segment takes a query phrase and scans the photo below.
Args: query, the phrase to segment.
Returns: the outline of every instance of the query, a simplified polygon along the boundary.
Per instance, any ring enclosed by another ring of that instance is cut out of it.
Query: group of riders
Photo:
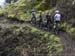
[[[55,10],[54,15],[53,15],[53,19],[52,19],[52,15],[50,14],[50,12],[47,12],[45,16],[46,19],[46,24],[45,25],[47,27],[48,31],[51,31],[51,26],[54,30],[56,34],[59,32],[59,29],[58,26],[60,24],[60,21],[61,21],[61,14],[59,10]],[[43,17],[43,14],[42,11],[39,12],[39,20],[38,20],[38,25],[39,25],[39,27],[42,27],[43,26],[43,19],[44,17]],[[36,21],[37,18],[36,18],[36,11],[35,10],[32,10],[32,18],[31,18],[31,23],[33,23],[36,24],[37,21]],[[52,21],[52,20],[54,20]],[[53,24],[51,25],[51,24]],[[54,25],[52,26],[52,25]]]

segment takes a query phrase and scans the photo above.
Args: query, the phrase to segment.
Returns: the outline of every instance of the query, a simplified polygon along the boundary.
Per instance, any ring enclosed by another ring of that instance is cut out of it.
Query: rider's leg
[[[60,20],[58,23],[58,34],[60,31],[60,26],[61,28],[60,24]]]
[[[31,24],[33,21],[33,16],[31,19]]]
[[[40,18],[39,23],[39,27],[42,27],[42,20]]]
[[[34,24],[36,24],[36,17],[34,17]]]
[[[43,21],[41,19],[41,28],[43,25]]]
[[[49,32],[50,30],[50,20],[48,20],[47,23],[47,28]]]
[[[32,17],[31,19],[31,23],[36,24],[36,17]]]
[[[49,21],[47,19],[46,27],[48,27]]]
[[[39,26],[40,28],[41,21],[39,19]]]
[[[56,22],[56,29],[57,35],[59,32],[59,23],[61,22],[57,21]]]
[[[56,35],[57,33],[57,21],[54,21],[54,31]]]

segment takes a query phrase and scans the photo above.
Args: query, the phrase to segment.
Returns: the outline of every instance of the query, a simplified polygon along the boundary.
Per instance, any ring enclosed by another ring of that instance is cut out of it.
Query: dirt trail
[[[75,56],[75,41],[71,41],[73,40],[69,38],[71,37],[65,33],[62,32],[58,35],[62,42],[64,46],[64,52],[63,50],[62,54],[59,55],[60,56]],[[16,20],[14,23],[10,22],[9,24],[9,21],[3,17],[0,17],[0,26],[4,28],[7,28],[15,26],[20,26],[20,27],[24,26],[28,25],[26,26],[31,26],[32,28],[32,25],[28,23],[21,23],[23,24],[19,23],[16,23]],[[56,56],[55,54],[54,56]],[[58,56],[58,55],[57,55],[57,56]]]
[[[62,55],[65,56],[75,56],[75,41],[72,41],[72,40],[69,35],[68,35],[65,33],[60,33],[60,35],[58,35],[60,38],[64,46],[64,50],[61,55],[62,56]]]

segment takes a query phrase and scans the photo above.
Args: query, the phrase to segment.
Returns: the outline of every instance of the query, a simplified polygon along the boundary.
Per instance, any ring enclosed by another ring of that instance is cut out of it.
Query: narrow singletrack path
[[[75,41],[71,39],[69,35],[66,33],[61,33],[58,35],[62,42],[64,46],[64,50],[61,55],[62,56],[62,55],[65,56],[75,56]]]

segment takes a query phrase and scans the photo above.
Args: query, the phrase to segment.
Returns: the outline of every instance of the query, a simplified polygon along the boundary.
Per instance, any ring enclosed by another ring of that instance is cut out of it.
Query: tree
[[[12,3],[10,2],[12,1],[16,2],[18,0],[5,0],[7,4],[8,3]]]
[[[60,11],[64,14],[64,16],[68,19],[75,17],[75,9],[74,11],[75,7],[75,1],[74,3],[75,0],[60,0],[58,7]]]

